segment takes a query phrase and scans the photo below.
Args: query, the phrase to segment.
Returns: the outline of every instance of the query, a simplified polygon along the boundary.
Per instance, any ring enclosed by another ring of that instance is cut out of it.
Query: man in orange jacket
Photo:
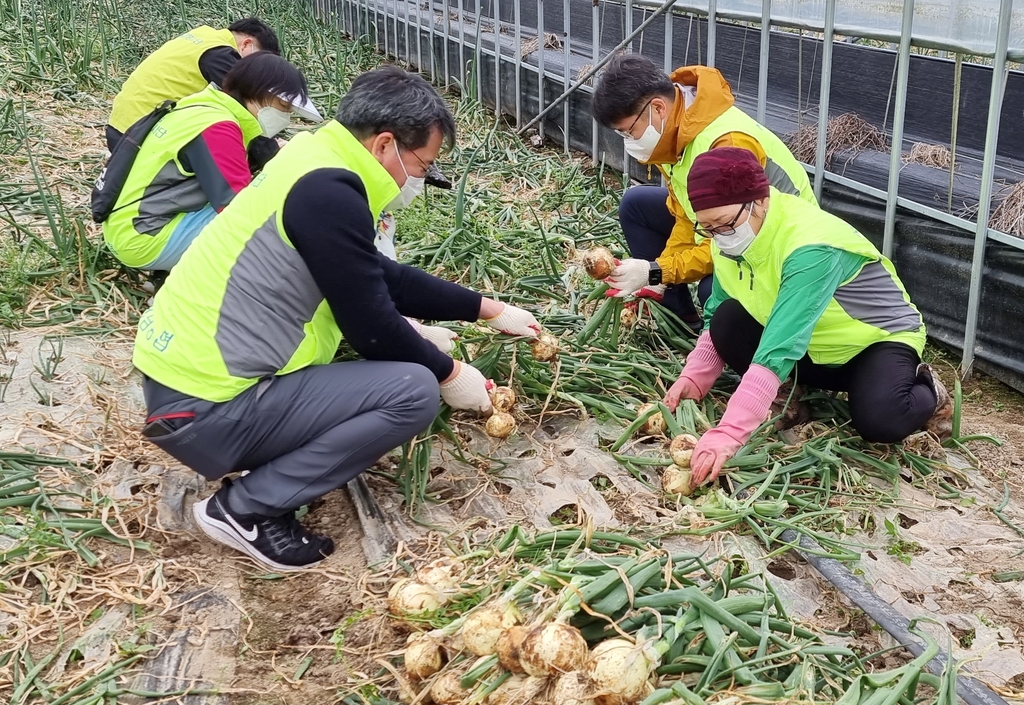
[[[710,294],[712,269],[710,239],[699,237],[694,230],[694,216],[686,194],[687,175],[695,156],[718,147],[739,147],[754,153],[775,188],[815,203],[806,172],[776,135],[734,106],[732,90],[718,69],[701,66],[682,67],[668,75],[643,54],[622,54],[611,61],[601,75],[592,100],[592,114],[598,122],[615,130],[624,139],[626,152],[640,163],[659,168],[670,187],[638,186],[626,190],[619,209],[620,223],[632,257],[621,262],[607,280],[616,296],[647,296],[658,300],[696,330],[703,324],[687,285],[697,282],[697,298],[702,306]]]

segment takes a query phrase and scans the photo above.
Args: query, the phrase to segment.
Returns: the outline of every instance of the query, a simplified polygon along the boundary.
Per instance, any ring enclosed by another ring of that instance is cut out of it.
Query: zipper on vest
[[[737,258],[738,269],[737,267],[739,281],[743,281],[743,265],[746,264],[750,275],[750,281],[749,288],[752,292],[754,289],[754,273],[752,268],[741,256]]]

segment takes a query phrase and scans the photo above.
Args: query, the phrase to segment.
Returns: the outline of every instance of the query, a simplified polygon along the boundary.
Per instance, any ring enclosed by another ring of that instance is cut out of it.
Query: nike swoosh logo
[[[258,525],[254,525],[251,530],[245,530],[222,505],[220,509],[231,525],[243,538],[250,542],[254,542],[258,537]]]

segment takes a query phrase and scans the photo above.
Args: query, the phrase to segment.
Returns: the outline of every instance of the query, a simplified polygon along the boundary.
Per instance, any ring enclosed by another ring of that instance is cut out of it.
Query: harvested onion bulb
[[[551,702],[555,705],[595,705],[595,701],[592,699],[593,687],[585,674],[579,671],[573,671],[559,676],[555,682],[551,695]]]
[[[547,686],[547,679],[518,675],[514,675],[493,691],[486,701],[488,705],[529,705],[536,702],[541,694]]]
[[[454,671],[448,671],[435,680],[430,689],[430,697],[436,705],[461,705],[470,695],[470,691],[462,688],[460,682],[462,674]]]
[[[511,410],[516,402],[516,396],[513,390],[509,387],[496,387],[489,392],[492,404],[497,411],[507,412]]]
[[[542,333],[531,341],[531,350],[533,359],[540,362],[551,362],[557,358],[559,349],[558,339],[548,333]]]
[[[417,570],[416,576],[418,581],[433,588],[441,593],[458,590],[460,586],[464,572],[462,564],[450,558],[441,558],[433,560],[425,566]]]
[[[615,267],[615,259],[610,251],[604,247],[596,247],[587,251],[583,256],[583,263],[588,275],[597,280],[602,280],[611,274]]]
[[[651,414],[638,429],[641,435],[648,436],[652,436],[663,435],[666,429],[666,424],[664,418],[659,410],[657,410],[655,404],[648,403],[641,406],[638,410],[637,417],[639,418],[652,409],[656,410]]]
[[[485,431],[487,435],[494,438],[503,439],[508,437],[516,428],[516,423],[514,417],[509,413],[502,411],[497,411],[487,419],[485,426]]]
[[[519,612],[513,605],[500,606],[492,605],[475,610],[469,614],[461,629],[461,634],[465,647],[476,656],[487,656],[497,653],[497,644],[503,632],[519,623]]]
[[[406,670],[413,679],[420,680],[430,677],[441,669],[443,662],[440,642],[429,634],[415,633],[409,636],[404,654],[404,661]]]
[[[586,664],[586,673],[592,683],[596,694],[594,698],[598,705],[632,705],[643,698],[648,687],[648,679],[654,665],[641,648],[628,639],[616,638],[599,643],[593,650]]]
[[[631,308],[623,308],[620,314],[620,325],[629,328],[636,324],[637,318],[636,312]]]
[[[671,465],[665,469],[662,475],[662,485],[665,492],[676,495],[689,496],[692,494],[694,489],[692,485],[691,472],[689,467],[681,467],[677,465]]]
[[[408,578],[403,578],[394,584],[390,590],[387,598],[388,610],[396,616],[420,616],[438,610],[444,602],[443,597],[435,588]]]
[[[698,439],[692,435],[688,434],[682,434],[673,438],[670,444],[670,455],[674,464],[682,468],[689,468],[693,451],[698,443]]]
[[[583,666],[587,656],[587,644],[578,629],[566,624],[556,622],[533,627],[526,637],[520,650],[520,661],[527,674],[540,677],[577,670]]]
[[[504,630],[500,635],[496,644],[496,650],[501,666],[512,673],[526,673],[520,661],[520,656],[522,645],[529,632],[527,627],[516,625]]]

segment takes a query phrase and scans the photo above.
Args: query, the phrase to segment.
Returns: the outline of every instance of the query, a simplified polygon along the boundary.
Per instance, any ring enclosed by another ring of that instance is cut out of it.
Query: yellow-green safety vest
[[[178,102],[176,108],[161,119],[143,141],[138,154],[111,214],[103,224],[104,239],[112,252],[120,261],[131,267],[145,268],[156,260],[185,214],[203,209],[209,202],[194,173],[184,167],[179,158],[180,151],[208,127],[219,122],[232,121],[239,124],[245,147],[263,131],[256,118],[235,99],[211,85],[205,89]]]
[[[332,121],[315,133],[302,133],[293,138],[253,181],[200,234],[188,248],[140,320],[133,356],[134,365],[151,379],[182,393],[213,402],[228,401],[267,376],[287,374],[312,365],[328,364],[333,359],[343,335],[308,268],[283,229],[282,210],[288,194],[298,180],[307,173],[322,168],[344,168],[359,176],[367,193],[369,210],[374,218],[401,191],[392,177],[355,137],[338,122]]]
[[[686,147],[681,158],[670,170],[671,187],[691,222],[696,223],[696,217],[687,193],[687,176],[696,157],[710,150],[713,144],[724,135],[735,132],[743,133],[757,140],[767,155],[765,171],[770,183],[781,192],[795,195],[813,204],[817,205],[807,173],[782,141],[775,134],[739,109],[733,106],[705,127]]]
[[[121,133],[166,100],[178,100],[203,89],[208,83],[200,71],[199,60],[202,54],[211,48],[229,46],[237,51],[237,44],[233,33],[226,29],[219,30],[204,25],[191,30],[180,36],[165,43],[158,49],[144,59],[130,75],[113,101],[109,124]]]
[[[926,329],[919,311],[911,301],[891,262],[878,251],[871,242],[846,222],[795,196],[782,193],[772,187],[765,222],[749,247],[739,259],[724,256],[712,239],[712,256],[716,281],[730,298],[736,299],[762,326],[766,324],[779,293],[784,263],[789,255],[801,247],[823,245],[860,255],[868,260],[855,275],[841,284],[813,330],[808,352],[814,364],[843,365],[870,345],[880,342],[902,342],[922,354],[926,339]]]

